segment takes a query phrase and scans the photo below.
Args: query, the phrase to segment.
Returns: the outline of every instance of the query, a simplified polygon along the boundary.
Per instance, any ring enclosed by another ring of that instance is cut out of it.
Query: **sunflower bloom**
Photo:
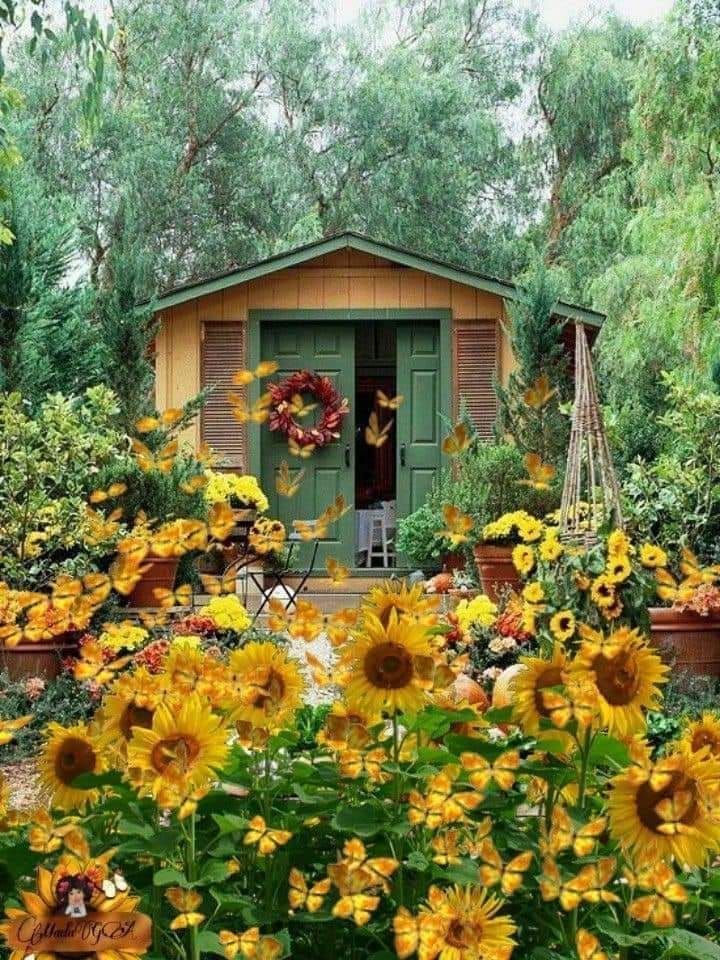
[[[385,626],[377,616],[368,611],[364,616],[362,630],[351,643],[346,654],[349,678],[344,695],[351,710],[377,715],[383,712],[417,712],[428,699],[426,678],[422,667],[433,657],[426,627],[419,623],[400,619],[395,609],[391,609]]]
[[[269,642],[253,642],[230,654],[229,669],[237,690],[239,703],[234,713],[235,718],[255,728],[276,731],[282,728],[291,718],[301,703],[304,685],[299,665],[274,644]]]
[[[703,865],[710,854],[720,849],[720,760],[700,754],[674,753],[653,763],[648,748],[642,745],[634,749],[635,764],[612,779],[608,801],[611,835],[631,852],[667,860],[674,857],[683,868]]]
[[[680,749],[690,753],[697,753],[704,750],[711,756],[720,759],[720,716],[706,710],[699,721],[688,723],[684,730],[680,741],[678,745]]]
[[[224,723],[196,693],[182,700],[164,702],[155,711],[151,728],[133,727],[133,734],[128,746],[128,766],[141,771],[147,791],[156,799],[162,796],[164,804],[175,805],[171,801],[174,796],[178,804],[194,791],[210,784],[216,770],[222,767],[228,753],[227,732]]]
[[[73,786],[73,782],[81,775],[101,773],[107,768],[94,737],[90,733],[87,725],[78,724],[68,728],[52,721],[47,727],[48,737],[42,751],[39,774],[41,785],[51,793],[54,806],[64,810],[74,810],[96,801],[99,795],[98,790]]]
[[[669,669],[647,645],[637,631],[622,627],[602,642],[584,640],[573,666],[573,673],[578,677],[592,680],[597,688],[600,723],[608,728],[609,732],[622,738],[641,732],[645,727],[644,711],[650,709],[660,698],[659,684],[664,683]]]
[[[539,732],[542,719],[550,720],[550,710],[545,706],[543,691],[564,685],[567,662],[566,654],[561,647],[556,647],[551,660],[523,656],[519,661],[523,668],[511,681],[511,695],[514,699],[514,718],[525,732],[532,735]]]
[[[418,922],[418,952],[420,956],[437,958],[441,960],[474,960],[483,956],[495,960],[509,960],[515,945],[513,937],[517,927],[508,915],[499,914],[503,901],[483,889],[468,887],[464,888],[457,885],[446,890],[433,886],[428,890],[427,905],[420,907]]]

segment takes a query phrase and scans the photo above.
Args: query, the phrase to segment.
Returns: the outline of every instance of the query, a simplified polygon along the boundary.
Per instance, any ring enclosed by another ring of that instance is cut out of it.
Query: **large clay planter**
[[[0,668],[7,673],[11,680],[16,681],[38,676],[46,680],[52,680],[59,676],[62,671],[62,659],[69,657],[76,657],[78,653],[78,642],[81,632],[69,632],[56,636],[52,641],[41,643],[22,643],[12,647],[0,647]]]
[[[660,650],[665,658],[676,668],[697,674],[720,677],[720,609],[705,616],[694,612],[661,607],[649,609],[651,636],[654,643]]]
[[[159,605],[153,590],[160,588],[169,590],[173,588],[179,562],[177,557],[162,558],[158,557],[150,557],[143,562],[147,569],[133,590],[128,597],[128,605],[135,607],[155,607]]]
[[[465,556],[458,552],[452,552],[443,555],[441,559],[442,565],[442,570],[445,572],[451,572],[464,569],[466,562]]]
[[[518,592],[521,586],[521,582],[512,560],[512,547],[483,544],[477,544],[474,548],[474,558],[484,593],[492,600],[496,602],[501,599],[501,595],[509,589]]]

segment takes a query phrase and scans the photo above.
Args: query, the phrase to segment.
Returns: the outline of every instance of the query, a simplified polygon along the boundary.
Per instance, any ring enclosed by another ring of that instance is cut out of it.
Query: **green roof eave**
[[[157,298],[154,305],[156,311],[166,310],[174,306],[299,265],[315,258],[348,248],[392,261],[401,265],[510,299],[514,299],[518,289],[516,284],[453,265],[441,260],[369,238],[353,232],[346,232],[328,238],[319,240],[211,278],[187,284],[168,291]],[[604,313],[558,300],[555,312],[563,318],[599,327],[604,319]]]

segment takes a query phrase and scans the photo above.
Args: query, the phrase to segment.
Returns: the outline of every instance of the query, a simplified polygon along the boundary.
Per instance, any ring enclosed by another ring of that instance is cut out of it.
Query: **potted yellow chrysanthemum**
[[[473,553],[484,592],[493,600],[498,600],[506,590],[518,591],[520,587],[520,576],[530,572],[535,562],[533,545],[541,540],[546,533],[546,529],[542,521],[519,509],[503,515],[483,528],[480,542],[475,545]]]
[[[257,517],[258,513],[263,513],[269,508],[269,503],[258,482],[257,478],[251,475],[243,475],[207,470],[206,475],[208,481],[205,490],[205,499],[210,504],[225,502],[229,504],[232,509],[237,522],[253,522]]]

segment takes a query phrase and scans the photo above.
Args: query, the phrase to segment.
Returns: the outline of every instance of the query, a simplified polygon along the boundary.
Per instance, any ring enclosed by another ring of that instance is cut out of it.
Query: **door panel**
[[[288,454],[287,439],[264,427],[261,431],[262,484],[270,502],[269,515],[281,519],[290,534],[293,519],[311,520],[316,518],[341,493],[349,506],[354,502],[354,494],[354,329],[352,325],[312,323],[303,325],[296,323],[267,323],[261,329],[261,354],[263,359],[275,359],[281,366],[271,380],[275,382],[298,370],[308,369],[331,378],[342,395],[350,398],[350,413],[344,418],[341,437],[303,461]],[[321,541],[317,564],[321,566],[327,556],[333,556],[353,566],[355,558],[355,513],[351,509],[341,520],[332,525],[327,539]],[[298,492],[293,498],[280,497],[276,490],[275,480],[282,460],[288,461],[292,475],[302,469],[306,473]],[[305,421],[309,426],[318,414],[318,410],[310,412]],[[350,465],[346,464],[346,447],[349,447]],[[303,544],[304,553],[309,548]]]
[[[399,323],[397,330],[397,392],[406,398],[397,413],[397,517],[405,517],[422,504],[440,467],[440,425],[439,414],[441,407],[440,361],[441,343],[439,323]]]

